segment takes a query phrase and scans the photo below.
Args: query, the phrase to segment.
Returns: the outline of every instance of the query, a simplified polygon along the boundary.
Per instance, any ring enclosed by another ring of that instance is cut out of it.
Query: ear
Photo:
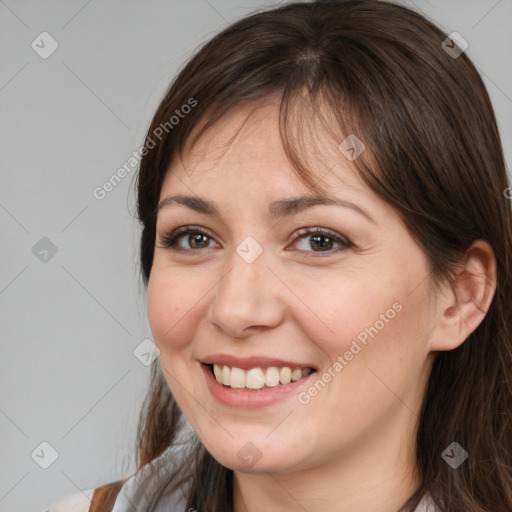
[[[450,351],[461,345],[483,320],[491,304],[496,288],[496,260],[491,246],[485,240],[476,240],[466,252],[461,267],[452,286],[447,285],[438,300],[438,311],[437,324],[430,341],[430,348],[434,351]]]

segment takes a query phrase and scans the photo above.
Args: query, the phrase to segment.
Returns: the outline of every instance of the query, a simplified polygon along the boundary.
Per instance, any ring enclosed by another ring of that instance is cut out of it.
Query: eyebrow
[[[317,205],[333,205],[352,209],[372,223],[378,224],[371,215],[359,206],[349,201],[338,198],[332,198],[324,196],[302,196],[278,200],[270,203],[268,213],[271,218],[279,218],[296,214]],[[220,216],[219,208],[213,202],[197,196],[177,195],[165,197],[158,205],[157,212],[175,203],[180,204],[200,213]]]

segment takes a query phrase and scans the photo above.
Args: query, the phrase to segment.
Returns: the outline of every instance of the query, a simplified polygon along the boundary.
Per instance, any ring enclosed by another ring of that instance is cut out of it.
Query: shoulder
[[[56,501],[39,512],[88,512],[91,504],[92,497],[94,493],[95,489],[88,489],[72,494],[66,496]]]

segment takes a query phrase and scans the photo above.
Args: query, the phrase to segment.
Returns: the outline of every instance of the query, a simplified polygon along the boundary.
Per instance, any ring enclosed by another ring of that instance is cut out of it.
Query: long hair
[[[442,512],[508,512],[512,511],[512,338],[509,328],[512,324],[512,220],[510,200],[505,197],[509,184],[498,128],[489,96],[479,74],[465,52],[452,53],[453,43],[441,29],[419,14],[403,6],[380,0],[337,0],[293,3],[251,14],[221,31],[194,54],[171,84],[155,114],[145,138],[145,151],[136,180],[138,217],[141,224],[140,258],[142,281],[147,288],[153,260],[157,208],[162,182],[172,160],[181,155],[186,142],[192,144],[233,106],[258,101],[276,93],[280,99],[280,134],[287,155],[298,177],[313,190],[320,190],[300,156],[300,143],[292,135],[298,131],[298,119],[307,124],[313,113],[328,112],[326,124],[342,139],[354,133],[367,148],[352,164],[366,184],[377,194],[394,207],[426,255],[433,280],[453,282],[456,262],[475,239],[485,239],[492,247],[497,261],[497,287],[490,308],[479,326],[457,349],[436,354],[418,422],[416,445],[421,484],[398,512],[412,512],[427,492]],[[181,412],[166,383],[158,359],[153,364],[147,399],[140,415],[136,447],[138,471],[173,444]],[[194,449],[194,468],[189,476],[190,490],[187,506],[205,512],[232,512],[233,471],[220,465],[199,442]],[[455,470],[444,461],[441,453],[455,440],[468,452],[469,458]],[[170,491],[182,484],[183,472],[169,473],[165,488]],[[200,127],[192,141],[190,135],[194,127]]]

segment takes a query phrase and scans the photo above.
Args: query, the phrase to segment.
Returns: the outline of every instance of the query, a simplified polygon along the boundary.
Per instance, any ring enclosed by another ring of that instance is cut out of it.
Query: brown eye
[[[351,249],[352,245],[347,239],[341,237],[335,233],[321,228],[304,228],[298,232],[298,235],[294,241],[304,242],[303,247],[298,249],[302,251],[315,253],[324,252],[328,255],[335,253],[341,250]],[[332,247],[336,244],[340,246],[338,249]],[[308,243],[305,242],[309,239]]]
[[[175,250],[184,250],[182,251],[202,249],[208,248],[208,242],[212,239],[209,233],[199,227],[185,226],[186,227],[179,228],[167,235],[163,237],[162,244],[166,248],[172,248]],[[181,239],[185,240],[185,247],[182,247],[179,243]]]
[[[302,243],[304,247],[297,249],[302,252],[320,256],[318,253],[323,253],[327,256],[352,247],[352,243],[334,232],[320,228],[305,228],[299,231],[294,240],[296,246],[298,241]],[[178,251],[191,252],[209,248],[209,242],[214,239],[209,232],[200,227],[188,226],[184,226],[173,231],[169,234],[163,237],[162,243],[162,247]],[[184,239],[184,246],[180,243]],[[336,243],[339,247],[335,247]]]

